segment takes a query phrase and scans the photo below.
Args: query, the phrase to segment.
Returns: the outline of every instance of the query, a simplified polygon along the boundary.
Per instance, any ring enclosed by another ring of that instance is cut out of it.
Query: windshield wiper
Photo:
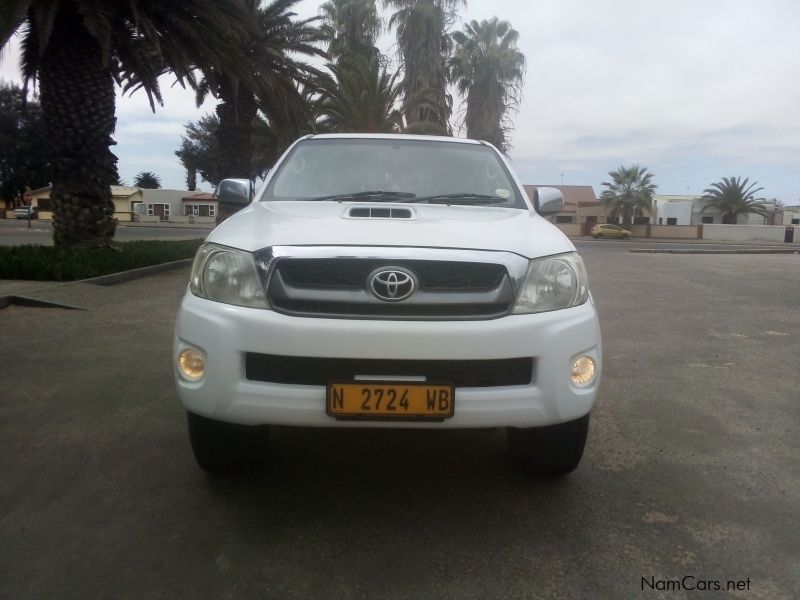
[[[410,202],[418,203],[425,202],[433,204],[468,204],[472,205],[489,204],[501,204],[505,203],[509,200],[498,196],[472,193],[452,193],[450,194],[444,194],[415,198]]]
[[[408,192],[386,191],[366,191],[346,193],[333,195],[310,198],[302,199],[308,201],[317,201],[336,200],[341,202],[346,200],[357,201],[392,201],[398,199],[408,199],[415,198],[416,194]]]

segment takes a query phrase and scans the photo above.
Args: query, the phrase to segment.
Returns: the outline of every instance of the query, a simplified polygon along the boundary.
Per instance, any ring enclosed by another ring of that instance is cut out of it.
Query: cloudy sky
[[[461,12],[462,19],[483,19],[496,16],[509,21],[520,33],[520,48],[528,58],[524,100],[514,122],[512,160],[525,183],[592,184],[598,194],[609,171],[622,164],[640,163],[653,171],[660,194],[698,193],[723,176],[744,176],[761,183],[763,196],[797,204],[800,199],[800,2],[792,0],[471,0]],[[192,94],[164,81],[165,104],[153,114],[143,93],[118,99],[117,152],[121,176],[129,182],[138,171],[152,170],[161,176],[165,187],[182,188],[186,177],[174,153],[185,123],[213,110],[212,101],[197,109]],[[18,55],[12,43],[0,61],[0,78],[16,80]],[[317,15],[319,0],[302,0],[296,8],[301,17]],[[384,51],[392,56],[396,51],[393,33],[387,33],[379,41]]]

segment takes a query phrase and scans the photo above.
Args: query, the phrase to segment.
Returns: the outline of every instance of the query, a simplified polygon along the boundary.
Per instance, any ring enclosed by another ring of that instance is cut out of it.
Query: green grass
[[[193,257],[203,239],[190,240],[164,241],[139,241],[123,242],[116,244],[119,251],[107,248],[95,249],[78,249],[32,245],[0,247],[0,279],[59,281],[69,281],[94,277]]]

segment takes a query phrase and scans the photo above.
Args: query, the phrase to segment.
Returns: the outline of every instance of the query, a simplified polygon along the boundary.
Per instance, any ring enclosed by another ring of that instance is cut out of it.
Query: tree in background
[[[290,10],[300,0],[274,0],[263,8],[259,8],[259,0],[244,0],[243,4],[250,20],[258,28],[258,34],[240,59],[256,77],[243,79],[234,71],[223,69],[205,70],[203,79],[196,85],[198,106],[209,93],[221,100],[215,110],[220,123],[216,131],[219,166],[223,176],[253,179],[253,125],[259,111],[275,126],[299,130],[308,117],[308,108],[298,90],[298,82],[308,82],[319,72],[309,65],[298,60],[297,56],[320,56],[325,54],[316,45],[322,38],[320,31],[311,24],[318,18],[295,20],[296,14]]]
[[[705,189],[703,197],[708,203],[701,212],[711,208],[719,210],[722,214],[722,224],[736,224],[740,214],[758,214],[766,218],[768,214],[765,206],[766,200],[762,198],[756,198],[755,194],[764,189],[760,187],[756,188],[758,182],[748,185],[748,178],[733,177],[729,178],[723,177],[722,181],[711,184],[710,188]]]
[[[133,183],[134,187],[137,187],[145,189],[161,189],[161,180],[155,173],[148,171],[144,171],[137,174],[134,178]]]
[[[447,62],[451,49],[451,39],[448,34],[448,29],[455,20],[458,7],[465,4],[465,0],[384,0],[384,5],[396,10],[390,19],[389,26],[395,28],[400,52],[403,71],[402,89],[404,94],[403,111],[408,122],[407,133],[437,133],[446,135],[450,132],[449,119],[452,109],[452,99],[447,93]],[[434,103],[420,102],[420,91],[434,89]]]
[[[320,81],[319,127],[323,130],[338,132],[389,133],[401,131],[403,124],[402,116],[397,107],[397,102],[401,92],[401,86],[396,82],[397,74],[390,75],[380,64],[377,58],[368,59],[358,56],[351,57],[343,64],[328,66],[334,77],[324,77]]]
[[[321,34],[328,43],[327,53],[332,62],[337,64],[343,59],[359,57],[368,60],[378,58],[383,63],[381,54],[375,45],[377,39],[383,28],[383,21],[379,16],[375,0],[329,0],[320,7],[322,22],[320,29]]]
[[[38,81],[53,172],[52,198],[54,213],[54,243],[58,245],[109,246],[115,232],[110,186],[117,178],[116,158],[110,149],[115,125],[115,82],[120,84],[124,91],[145,90],[153,108],[161,99],[157,77],[165,71],[173,72],[180,81],[192,81],[196,68],[234,73],[245,82],[256,76],[242,59],[241,44],[249,45],[255,33],[252,21],[247,18],[240,0],[183,0],[179,2],[152,2],[141,0],[99,3],[93,0],[5,0],[0,7],[0,47],[4,46],[15,32],[21,31],[22,58],[21,69],[26,82]]]
[[[13,201],[23,193],[27,187],[34,189],[49,185],[52,175],[52,171],[46,154],[47,136],[42,113],[38,101],[25,99],[22,87],[0,81],[0,198]]]
[[[216,115],[210,114],[193,123],[186,123],[185,128],[185,135],[181,137],[181,146],[175,153],[180,160],[187,172],[187,189],[193,192],[196,188],[196,178],[198,173],[203,180],[216,187],[222,179],[218,143],[216,132],[219,127],[219,120]]]
[[[455,43],[453,55],[448,64],[450,78],[457,86],[459,93],[466,98],[467,107],[465,120],[467,137],[490,142],[504,153],[508,153],[509,147],[508,133],[511,128],[508,115],[510,111],[517,109],[520,101],[525,69],[525,57],[517,48],[518,32],[506,21],[499,21],[496,17],[490,20],[472,21],[464,25],[464,31],[452,33],[452,38]]]
[[[643,216],[645,211],[651,211],[653,198],[657,186],[652,183],[653,174],[647,172],[647,168],[636,165],[629,167],[620,166],[617,170],[609,172],[612,181],[601,183],[608,188],[601,194],[601,200],[609,211],[608,215],[609,219],[615,219],[622,218],[624,224],[629,226],[635,217]]]

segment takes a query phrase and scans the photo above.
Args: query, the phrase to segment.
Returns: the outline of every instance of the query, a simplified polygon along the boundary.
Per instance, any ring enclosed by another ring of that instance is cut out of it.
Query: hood
[[[576,250],[560,230],[532,211],[497,207],[475,206],[349,202],[271,201],[253,203],[218,226],[208,237],[208,241],[253,252],[269,246],[291,245],[406,246],[488,250],[514,252],[529,259]],[[373,209],[400,208],[411,211],[411,218],[355,218],[348,215],[353,208],[369,208]]]

